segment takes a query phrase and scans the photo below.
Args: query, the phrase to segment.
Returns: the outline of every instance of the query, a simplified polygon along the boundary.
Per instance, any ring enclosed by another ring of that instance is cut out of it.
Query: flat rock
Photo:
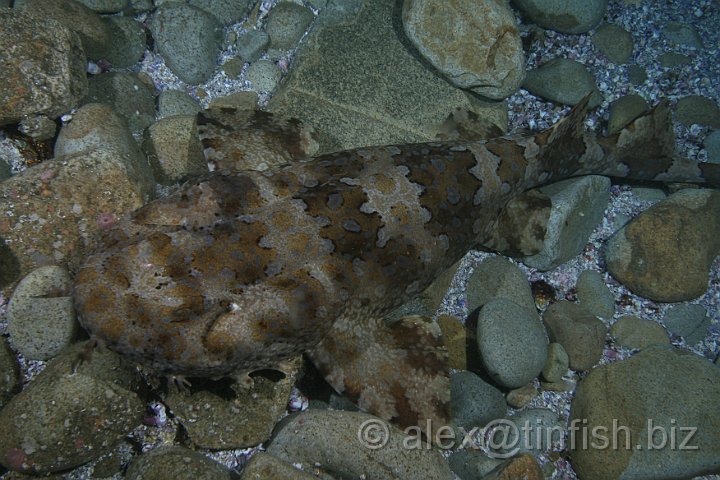
[[[103,58],[116,68],[126,68],[134,66],[142,57],[145,52],[147,37],[146,32],[139,22],[130,17],[116,16],[111,16],[103,19],[109,24],[112,34],[110,44]]]
[[[585,270],[580,273],[576,286],[578,303],[582,306],[589,312],[596,316],[607,319],[611,319],[615,312],[615,297],[606,284],[602,274],[593,270]]]
[[[703,143],[703,145],[707,153],[707,160],[711,163],[720,164],[720,130],[714,130],[707,135]]]
[[[130,5],[130,0],[75,0],[80,3],[81,3],[90,9],[98,13],[116,13],[128,8]]]
[[[566,374],[569,367],[569,357],[563,346],[559,343],[554,342],[549,344],[547,358],[542,371],[543,378],[549,382],[560,382],[565,374]]]
[[[275,63],[270,60],[259,60],[252,63],[248,69],[247,76],[255,90],[261,92],[270,92],[274,91],[282,76],[282,73]]]
[[[189,4],[202,9],[213,15],[220,24],[229,25],[237,22],[247,15],[252,7],[257,2],[254,0],[190,0]]]
[[[153,449],[135,458],[128,467],[124,477],[129,480],[162,480],[171,478],[177,480],[230,480],[234,478],[232,472],[221,464],[202,454],[184,447],[169,445]]]
[[[630,315],[624,315],[617,320],[611,327],[610,334],[615,340],[616,345],[633,349],[644,349],[652,345],[670,345],[670,340],[666,331],[660,324],[654,321],[643,319]]]
[[[365,0],[359,12],[340,23],[320,22],[305,39],[295,58],[295,65],[269,103],[268,109],[288,117],[301,118],[320,132],[320,153],[371,145],[383,145],[427,141],[435,139],[450,114],[458,109],[475,113],[481,118],[490,119],[504,131],[507,127],[507,111],[503,104],[490,105],[470,97],[427,68],[412,53],[396,30],[392,20],[401,14],[394,3],[381,0]],[[382,78],[382,88],[374,81],[367,81],[368,78]]]
[[[222,38],[222,27],[212,14],[194,6],[171,1],[162,5],[158,8],[151,26],[151,30],[159,52],[172,72],[182,81],[189,84],[199,84],[209,79],[214,72]]]
[[[157,181],[164,184],[171,184],[183,181],[192,176],[197,176],[208,172],[207,162],[204,157],[197,129],[197,116],[174,116],[162,119],[149,126],[144,133],[143,147],[152,167],[154,176]]]
[[[606,254],[608,271],[633,292],[649,299],[665,302],[678,302],[693,299],[707,291],[710,266],[720,250],[720,192],[706,189],[684,189],[661,201],[642,213],[622,228],[609,240]]]
[[[694,26],[677,22],[668,22],[663,29],[662,33],[665,38],[673,44],[699,49],[703,48],[702,38],[694,27]]]
[[[589,102],[589,108],[597,107],[602,102],[602,96],[592,75],[582,63],[573,60],[562,58],[555,58],[528,72],[522,86],[533,94],[547,100],[566,105],[575,105],[589,93],[593,92]]]
[[[484,381],[477,375],[468,371],[461,371],[452,375],[450,380],[451,394],[451,411],[453,420],[456,425],[463,428],[468,432],[477,427],[483,428],[492,421],[501,418],[505,415],[506,407],[504,396],[498,389]]]
[[[197,101],[185,92],[177,90],[165,90],[159,94],[157,102],[158,104],[158,119],[179,115],[195,115],[201,111],[201,107]]]
[[[79,37],[73,32],[58,22],[39,14],[19,10],[0,9],[0,36],[3,40],[0,44],[0,69],[3,73],[3,87],[0,93],[0,125],[15,123],[21,120],[25,115],[42,114],[54,119],[69,110],[87,93],[86,64],[85,57]]]
[[[478,348],[484,367],[492,379],[500,385],[510,388],[516,388],[524,385],[533,380],[542,371],[547,355],[547,341],[543,325],[534,309],[530,310],[504,298],[496,298],[487,303],[479,312],[477,327],[477,340]]]
[[[263,30],[254,29],[239,37],[236,43],[236,50],[239,56],[246,62],[253,62],[259,59],[263,52],[268,47],[270,40],[268,34]]]
[[[610,180],[606,177],[592,175],[565,180],[540,188],[540,192],[551,197],[552,208],[546,229],[543,250],[538,254],[523,258],[523,263],[531,267],[544,271],[549,270],[569,260],[582,252],[592,232],[602,219],[604,212],[609,200]]]
[[[416,440],[377,418],[366,413],[325,410],[308,410],[298,414],[291,415],[282,421],[267,450],[268,453],[308,471],[313,468],[319,468],[342,478],[364,478],[382,480],[393,480],[399,478],[429,478],[441,480],[451,480],[453,476],[446,459],[437,450],[421,448],[407,448]],[[360,434],[363,441],[358,440]]]
[[[646,100],[638,94],[631,94],[623,96],[611,103],[610,108],[610,116],[608,122],[608,135],[614,135],[641,115],[649,110],[649,106]]]
[[[288,49],[294,47],[300,39],[314,19],[312,11],[302,5],[289,1],[284,1],[275,6],[270,12],[268,16],[265,28],[270,40],[270,47],[276,49]]]
[[[596,317],[579,305],[568,301],[561,301],[550,305],[543,315],[543,320],[551,342],[556,342],[561,344],[569,356],[569,365],[571,369],[578,371],[586,371],[591,369],[602,357],[607,330],[604,324]]]
[[[72,342],[79,330],[72,299],[72,280],[66,269],[56,266],[45,266],[34,270],[24,277],[14,290],[7,309],[8,332],[10,333],[14,347],[29,360],[47,360],[53,357]]]
[[[620,478],[688,478],[720,472],[720,369],[710,361],[691,353],[666,347],[652,346],[626,360],[614,362],[594,369],[580,382],[571,406],[570,422],[580,428],[575,433],[575,442],[571,447],[572,465],[581,480],[612,480]],[[603,428],[608,442],[615,442],[616,448],[594,448],[581,440],[583,432],[589,436],[593,428]],[[620,428],[628,430],[631,444],[626,444],[626,434]],[[695,429],[692,437],[688,437],[689,429]],[[648,431],[655,433],[648,439]],[[674,433],[674,445],[670,443]]]
[[[536,308],[527,276],[511,261],[501,256],[494,256],[486,259],[476,266],[467,283],[466,289],[467,307],[470,312],[480,308],[490,301],[496,298],[505,298],[533,312]]]
[[[263,480],[267,479],[274,480],[312,480],[318,477],[299,470],[289,463],[281,460],[265,452],[260,451],[254,454],[249,461],[243,468],[240,480]]]
[[[402,21],[405,33],[421,55],[426,59],[455,85],[492,99],[503,99],[517,91],[525,75],[523,50],[513,11],[504,3],[492,0],[447,2],[440,0],[411,0],[403,2]]]
[[[598,28],[592,37],[593,44],[599,50],[612,62],[618,65],[624,64],[630,59],[633,49],[633,41],[632,34],[616,24],[604,24]]]
[[[683,124],[689,126],[693,124],[697,124],[707,126],[714,128],[720,128],[720,108],[714,100],[710,98],[698,95],[689,95],[679,99],[675,108],[675,118]]]
[[[564,33],[577,34],[586,32],[597,26],[601,21],[607,9],[608,0],[590,0],[582,2],[578,2],[571,0],[513,0],[514,5],[520,9],[531,21],[542,27]]]
[[[666,313],[662,320],[662,322],[668,330],[675,335],[683,337],[688,344],[692,345],[696,344],[707,336],[708,330],[712,322],[703,306],[696,304],[686,304],[682,305],[673,305]]]

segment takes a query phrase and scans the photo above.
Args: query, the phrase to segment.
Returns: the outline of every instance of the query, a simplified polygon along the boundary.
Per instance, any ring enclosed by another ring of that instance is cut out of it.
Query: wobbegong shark
[[[535,134],[506,136],[480,141],[446,141],[355,149],[267,166],[263,171],[225,167],[188,182],[175,193],[134,211],[107,232],[96,252],[90,255],[76,274],[74,296],[80,322],[93,338],[152,372],[172,376],[220,378],[275,367],[304,352],[337,391],[349,397],[362,409],[403,426],[448,424],[450,392],[446,350],[437,326],[413,315],[388,325],[387,313],[415,296],[468,251],[490,237],[501,212],[508,202],[523,191],[573,176],[595,174],[641,180],[700,183],[714,188],[720,185],[720,166],[677,158],[668,102],[664,101],[613,136],[601,137],[583,128],[587,97],[555,126]],[[198,132],[207,158],[228,165],[247,154],[234,141],[241,132],[231,111],[199,113]],[[279,140],[300,145],[307,141],[295,126],[276,127],[266,112],[256,112],[254,122]]]

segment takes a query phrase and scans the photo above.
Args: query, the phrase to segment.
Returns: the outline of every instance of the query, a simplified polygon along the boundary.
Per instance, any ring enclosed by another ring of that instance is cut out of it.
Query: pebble
[[[617,133],[641,115],[649,110],[649,106],[646,100],[638,94],[629,94],[621,97],[611,103],[608,125],[608,135],[613,135]]]
[[[652,346],[631,357],[595,368],[580,382],[571,406],[570,425],[578,427],[574,434],[575,443],[569,443],[573,468],[581,479],[610,480],[620,478],[689,478],[716,472],[720,461],[720,369],[710,361],[692,353],[667,347]],[[592,441],[591,431],[604,431],[609,446],[615,437],[615,448],[591,448],[581,435],[585,435]],[[649,448],[647,430],[654,427],[653,442],[654,448]],[[632,443],[626,446],[624,430],[628,432]],[[684,440],[690,448],[678,448]],[[671,435],[675,436],[675,443],[671,444]],[[664,437],[664,448],[659,448]],[[689,438],[689,429],[695,433]]]
[[[516,92],[520,86],[525,74],[525,59],[514,13],[507,4],[490,0],[461,0],[451,3],[440,0],[417,0],[403,3],[402,22],[405,33],[420,54],[454,85],[491,99],[500,100]]]
[[[478,349],[487,373],[496,383],[509,388],[517,388],[530,382],[542,371],[547,355],[547,341],[544,328],[536,313],[507,299],[497,298],[487,303],[479,312],[477,327],[477,339]]]
[[[695,28],[691,25],[675,22],[668,22],[662,30],[662,35],[670,42],[675,45],[684,46],[696,49],[703,49],[703,44],[702,39]]]
[[[632,55],[634,45],[631,33],[619,26],[614,24],[604,24],[598,28],[592,36],[592,41],[595,47],[613,63],[620,65],[627,63]]]
[[[130,463],[124,476],[128,480],[165,480],[171,478],[175,480],[230,480],[235,478],[230,470],[206,456],[200,453],[184,447],[170,445],[168,446],[161,446],[138,456]]]
[[[630,65],[628,68],[628,79],[633,85],[637,86],[642,85],[646,81],[648,77],[645,69],[637,65]]]
[[[575,34],[584,33],[596,27],[601,21],[607,9],[608,0],[588,0],[581,3],[571,0],[514,0],[514,4],[533,22],[542,27],[564,33]]]
[[[21,120],[18,126],[18,130],[22,133],[31,137],[34,141],[39,142],[52,139],[54,138],[57,132],[57,123],[44,115],[31,115],[33,116],[28,116]]]
[[[253,384],[249,389],[237,384],[229,392],[227,382],[197,381],[185,392],[169,392],[164,400],[186,430],[188,435],[197,446],[212,449],[228,449],[252,447],[267,440],[270,436],[274,426],[285,414],[288,401],[301,362],[297,357],[292,367],[288,367],[287,375],[276,371],[271,371],[266,375],[261,373],[252,375]]]
[[[28,115],[36,115],[41,114],[54,119],[69,110],[87,93],[86,65],[81,46],[76,35],[57,21],[47,18],[41,13],[33,13],[28,10],[0,9],[0,36],[3,40],[0,44],[0,68],[2,72],[3,93],[0,97],[0,126],[18,122]]]
[[[560,420],[558,414],[549,409],[541,408],[531,408],[521,411],[517,415],[507,418],[517,426],[507,440],[511,442],[509,446],[508,450],[513,451],[526,452],[536,454],[554,449],[554,445],[558,446],[563,439],[564,431],[564,422]]]
[[[511,408],[521,409],[528,405],[538,394],[538,390],[532,382],[519,388],[511,390],[506,394],[506,401]]]
[[[707,161],[711,163],[720,164],[720,130],[714,130],[707,135],[703,143],[703,145],[707,153]]]
[[[154,177],[158,182],[167,185],[184,181],[190,177],[208,173],[207,163],[203,154],[203,149],[198,136],[196,116],[183,115],[164,118],[152,124],[145,130],[143,146],[153,171]]]
[[[542,372],[543,378],[549,382],[560,382],[563,376],[567,373],[569,366],[569,357],[563,346],[559,343],[554,342],[549,344],[547,358]]]
[[[528,71],[522,86],[533,94],[547,100],[566,105],[575,105],[589,93],[593,92],[588,105],[591,110],[602,103],[602,95],[597,86],[594,78],[584,65],[579,62],[564,58],[555,58],[532,70]]]
[[[182,81],[193,85],[203,83],[213,75],[222,39],[222,27],[215,17],[203,10],[191,5],[174,2],[164,4],[157,9],[154,19],[150,27],[155,40],[157,49],[170,70]]]
[[[471,480],[484,479],[503,463],[503,460],[490,457],[481,451],[473,449],[463,449],[452,453],[448,458],[448,460],[451,470],[462,480]]]
[[[689,126],[695,124],[707,126],[714,128],[720,128],[720,109],[715,101],[710,98],[698,95],[689,95],[679,99],[675,108],[675,116],[678,121],[684,125]]]
[[[613,294],[608,287],[605,282],[602,274],[593,270],[584,270],[579,275],[576,287],[578,303],[592,314],[601,318],[611,319],[615,312],[615,299]]]
[[[690,300],[701,295],[708,289],[709,271],[713,261],[720,251],[720,192],[706,189],[683,189],[649,208],[618,231],[608,242],[606,253],[607,268],[612,275],[636,294],[652,300],[664,302],[677,302]]]
[[[588,371],[599,361],[603,354],[607,329],[603,323],[596,317],[579,305],[568,301],[560,301],[549,306],[542,317],[551,342],[556,342],[561,344],[569,356],[569,365],[572,370],[579,371]]]
[[[540,188],[540,192],[550,197],[552,202],[552,210],[546,229],[543,250],[536,255],[523,258],[524,264],[542,271],[549,270],[571,259],[582,252],[592,232],[601,221],[609,201],[610,181],[608,177],[592,175],[562,181]]]
[[[270,43],[269,35],[263,30],[253,29],[238,38],[235,46],[237,54],[241,57],[243,61],[252,63],[259,59],[263,52],[266,50]]]
[[[504,396],[498,389],[484,381],[477,375],[468,371],[460,371],[452,375],[450,380],[451,396],[451,411],[454,424],[464,429],[468,432],[477,427],[483,428],[492,421],[501,418],[505,415],[506,405]]]
[[[660,55],[658,55],[657,59],[661,66],[667,68],[672,68],[679,67],[685,65],[689,65],[692,63],[692,59],[685,55],[675,52],[667,52]]]
[[[83,99],[82,104],[93,103],[103,103],[113,106],[113,111],[125,119],[131,132],[140,133],[155,120],[155,92],[153,87],[136,74],[120,72],[110,72],[90,77],[88,95]]]
[[[189,4],[199,8],[213,15],[221,25],[230,25],[239,21],[249,13],[251,8],[255,4],[255,0],[190,0]]]
[[[654,321],[643,319],[630,315],[623,315],[611,326],[610,333],[615,340],[616,345],[626,348],[643,350],[651,345],[670,345],[670,340],[666,331],[660,324]]]
[[[275,6],[270,12],[268,16],[265,28],[270,40],[269,46],[274,49],[289,49],[294,47],[303,35],[314,19],[314,15],[310,9],[296,3],[288,1],[284,1]]]
[[[270,454],[260,451],[254,453],[249,462],[243,468],[240,480],[313,480],[318,478],[311,474],[298,469],[289,463],[281,460]]]
[[[688,344],[692,345],[696,344],[705,338],[711,324],[711,320],[703,306],[695,304],[686,304],[682,305],[673,305],[666,313],[662,320],[662,322],[669,331],[675,335],[683,337]]]
[[[56,355],[73,341],[79,330],[71,295],[72,289],[72,280],[66,269],[57,266],[45,266],[32,271],[22,279],[15,289],[8,305],[7,312],[8,329],[14,347],[29,360],[48,360]]]
[[[493,256],[486,259],[474,268],[473,273],[467,281],[466,291],[468,311],[472,312],[496,298],[502,298],[507,299],[533,312],[536,308],[529,282],[525,273],[516,265],[509,260],[501,256]]]
[[[11,349],[5,337],[0,337],[0,411],[15,392],[19,390],[20,382],[20,368],[15,354]]]
[[[272,92],[277,86],[282,76],[282,73],[275,63],[269,60],[258,60],[250,65],[247,72],[247,76],[255,90],[259,92]]]
[[[196,100],[186,93],[178,90],[166,90],[161,92],[157,99],[158,107],[157,119],[181,115],[197,115],[202,109]]]
[[[399,478],[430,478],[440,480],[450,480],[454,478],[446,460],[437,449],[410,448],[417,437],[407,436],[397,429],[366,413],[325,410],[309,410],[288,416],[280,423],[266,452],[309,472],[317,466],[342,478],[365,478],[377,480],[393,480]],[[357,440],[360,435],[370,443]]]

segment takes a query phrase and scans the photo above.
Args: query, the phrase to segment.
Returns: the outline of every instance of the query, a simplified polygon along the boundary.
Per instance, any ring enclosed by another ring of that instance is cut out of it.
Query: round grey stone
[[[588,0],[581,2],[573,0],[514,0],[514,4],[533,22],[542,27],[565,33],[575,34],[587,32],[598,25],[604,16],[607,9],[608,0]]]
[[[589,93],[593,92],[589,102],[590,109],[598,106],[602,101],[602,96],[596,84],[595,78],[582,63],[573,60],[562,58],[557,58],[549,61],[532,70],[528,71],[522,86],[532,93],[547,100],[567,105],[575,105]]]
[[[222,26],[211,14],[191,5],[171,2],[162,5],[157,11],[151,27],[158,51],[162,56],[170,70],[183,81],[189,84],[199,84],[209,79],[215,70],[216,62],[222,39]]]
[[[177,480],[224,480],[235,478],[228,469],[219,463],[204,455],[184,447],[172,445],[166,445],[149,451],[135,458],[130,464],[124,477],[129,480],[162,480],[171,478]]]
[[[549,382],[560,382],[563,376],[567,373],[569,366],[569,356],[561,344],[554,342],[549,344],[548,349],[548,353],[545,365],[542,371],[543,377]]]
[[[129,0],[75,0],[79,3],[98,13],[116,13],[128,8],[129,6]]]
[[[282,76],[281,72],[274,62],[267,60],[259,60],[251,64],[248,69],[247,76],[256,91],[263,92],[270,92],[275,89]]]
[[[506,407],[504,396],[498,389],[484,381],[474,373],[467,371],[461,371],[452,375],[450,380],[451,394],[451,410],[454,423],[468,432],[476,427],[482,428],[492,421],[501,418],[505,415]]]
[[[112,32],[112,38],[105,57],[115,68],[125,68],[133,66],[138,62],[145,52],[147,39],[145,31],[138,22],[132,18],[119,16],[112,16],[104,19],[109,25]]]
[[[127,122],[128,126],[132,132],[140,133],[155,120],[155,108],[154,87],[149,84],[136,74],[121,72],[109,72],[90,78],[88,95],[83,99],[82,103],[104,103],[112,106],[115,112],[123,117]]]
[[[255,1],[253,0],[190,0],[188,4],[198,7],[211,14],[222,24],[229,25],[237,22],[247,15]]]
[[[669,331],[676,335],[681,336],[685,339],[688,344],[693,345],[697,343],[706,337],[711,321],[704,307],[696,304],[679,304],[671,307],[664,316],[662,322]]]
[[[579,304],[591,313],[599,317],[608,319],[612,318],[615,312],[615,299],[612,293],[606,284],[601,273],[593,270],[586,270],[580,273],[576,286],[578,299]]]
[[[651,345],[670,345],[670,340],[666,331],[659,323],[649,320],[642,319],[631,315],[624,315],[617,320],[612,326],[610,332],[616,344],[622,347],[634,349],[644,349]]]
[[[158,98],[158,119],[179,115],[197,115],[202,109],[196,100],[186,93],[178,90],[166,90],[161,92]]]
[[[270,39],[270,46],[275,49],[288,49],[294,47],[308,28],[314,18],[312,11],[305,7],[293,2],[286,1],[278,4],[271,10],[268,16],[266,26],[266,31]]]
[[[497,383],[509,388],[515,388],[525,385],[536,377],[544,366],[547,354],[547,341],[544,328],[535,311],[522,307],[507,299],[499,298],[490,301],[479,311],[477,327],[477,340],[480,356],[487,372]]]
[[[610,115],[608,123],[608,135],[614,135],[631,122],[644,113],[648,111],[649,106],[645,99],[639,95],[633,94],[623,96],[611,103],[610,108]]]
[[[687,126],[694,124],[709,126],[713,128],[720,128],[720,109],[715,101],[710,98],[698,95],[689,95],[678,100],[675,111],[675,115],[678,121]]]
[[[526,275],[514,264],[509,260],[501,256],[494,256],[486,259],[476,266],[472,274],[468,280],[466,288],[467,304],[468,311],[472,312],[495,298],[506,298],[531,311],[536,308],[529,282]]]
[[[624,64],[630,59],[633,49],[633,39],[631,34],[620,26],[613,24],[604,24],[596,30],[592,37],[593,44],[599,50],[612,62],[619,65]]]
[[[703,145],[707,153],[707,161],[710,163],[720,164],[720,130],[714,130],[707,135],[703,143]]]
[[[8,329],[14,347],[28,359],[37,360],[46,360],[53,357],[72,342],[79,330],[71,295],[72,289],[72,281],[67,271],[60,266],[45,266],[30,272],[16,287],[7,309]]]
[[[265,51],[270,42],[269,36],[265,31],[253,29],[247,32],[246,34],[239,37],[236,43],[236,53],[246,62],[254,62],[259,59],[263,51]]]
[[[543,319],[551,341],[559,343],[563,346],[569,357],[569,365],[571,369],[578,371],[588,371],[601,359],[603,353],[607,330],[603,322],[579,305],[568,301],[561,301],[550,305],[544,314]]]
[[[703,44],[702,39],[695,28],[691,25],[684,24],[676,22],[668,22],[662,32],[663,36],[673,44],[699,49],[703,48]]]

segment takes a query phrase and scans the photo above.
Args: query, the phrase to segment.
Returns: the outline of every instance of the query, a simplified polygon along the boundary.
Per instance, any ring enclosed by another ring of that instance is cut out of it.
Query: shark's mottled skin
[[[237,372],[273,367],[285,359],[306,351],[331,384],[368,411],[409,426],[431,419],[445,425],[448,421],[449,383],[442,340],[434,325],[414,316],[387,327],[383,319],[389,311],[422,291],[439,273],[453,264],[468,250],[489,237],[499,213],[511,198],[527,189],[575,175],[594,173],[641,179],[719,184],[717,169],[673,158],[674,143],[667,106],[664,102],[614,137],[599,139],[582,129],[585,101],[563,121],[543,133],[473,142],[444,142],[356,149],[287,164],[282,155],[262,172],[228,170],[243,153],[232,141],[236,127],[230,112],[200,114],[199,131],[209,159],[219,165],[216,172],[187,184],[176,193],[140,208],[109,232],[101,249],[89,258],[76,276],[75,299],[83,326],[109,347],[157,372],[175,375],[221,377]],[[312,138],[290,127],[300,148],[291,157],[312,151]],[[259,114],[256,126],[270,119]],[[283,127],[274,131],[282,142]]]

